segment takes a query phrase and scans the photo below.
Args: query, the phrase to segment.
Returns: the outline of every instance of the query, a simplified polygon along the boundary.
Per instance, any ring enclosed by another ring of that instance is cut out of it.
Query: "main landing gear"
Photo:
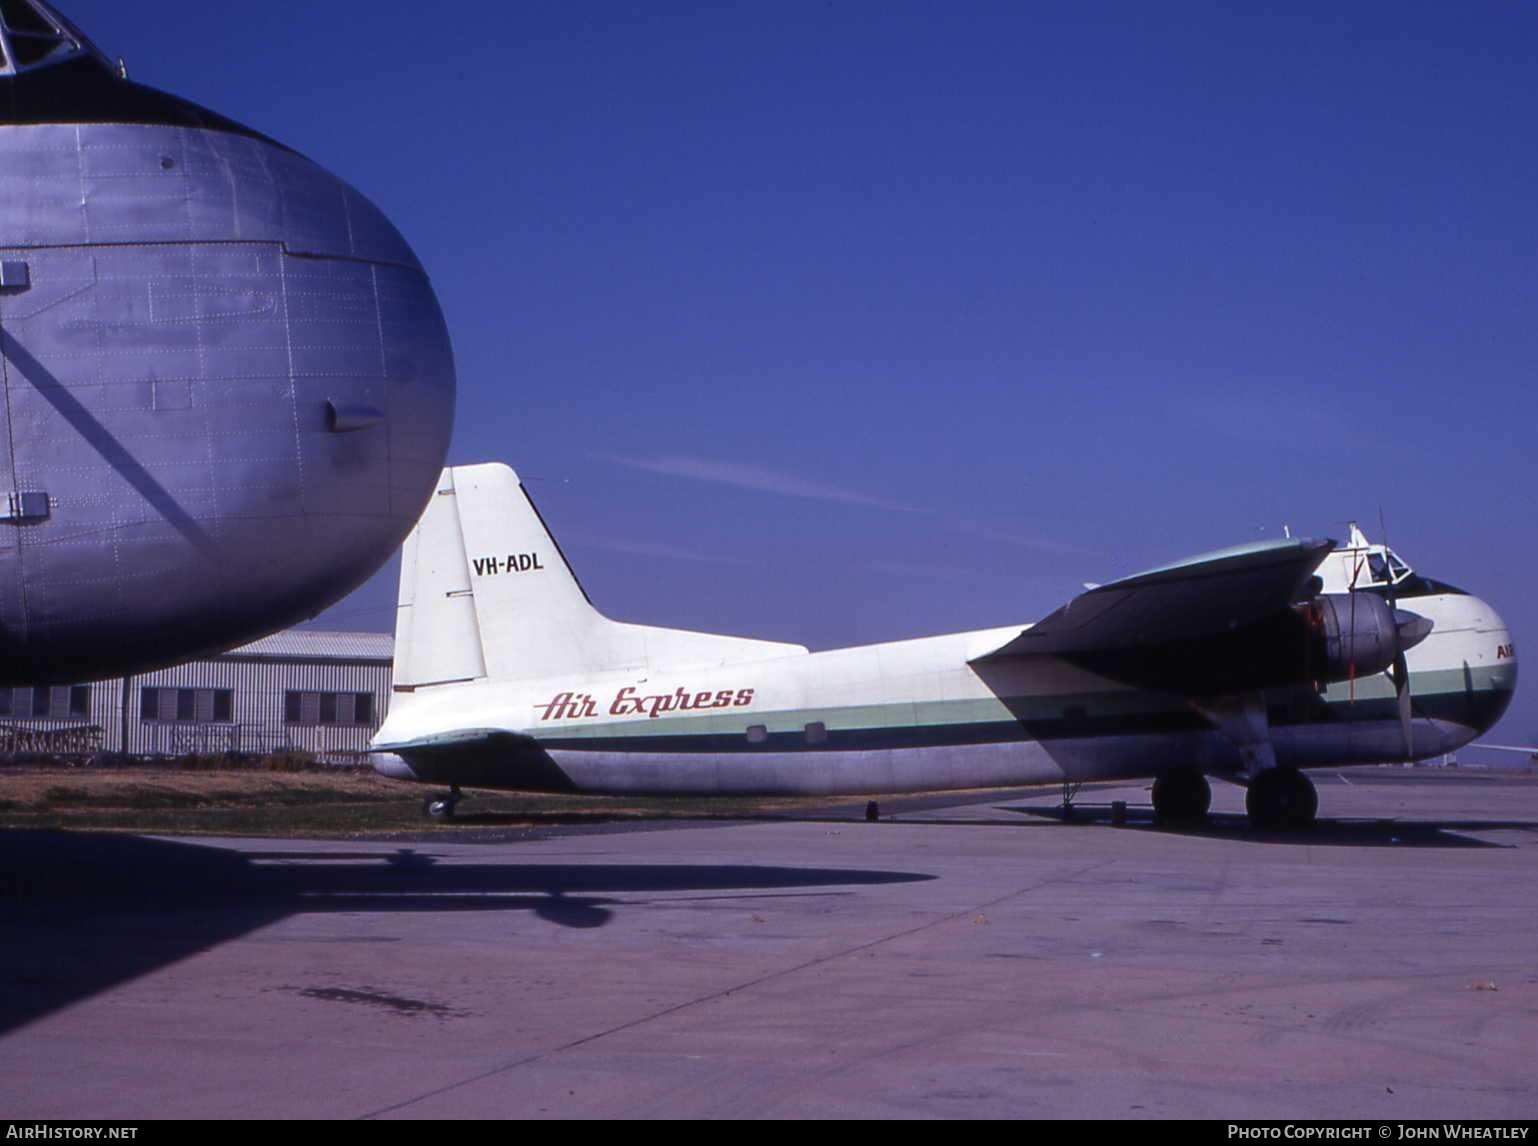
[[[1294,767],[1273,766],[1259,773],[1249,784],[1246,796],[1246,809],[1252,827],[1259,830],[1297,830],[1310,828],[1314,824],[1318,803],[1317,793],[1310,779]],[[1206,822],[1211,802],[1211,788],[1201,770],[1193,766],[1168,770],[1157,777],[1152,788],[1152,801],[1157,822],[1182,827],[1200,826]]]
[[[1152,786],[1152,800],[1157,822],[1181,826],[1198,826],[1206,822],[1211,802],[1211,788],[1206,778],[1198,767],[1172,769],[1159,775]]]
[[[450,793],[427,796],[423,802],[423,812],[428,818],[438,821],[452,820],[455,816],[457,804],[463,795],[457,785],[452,787]]]
[[[1293,830],[1311,827],[1315,819],[1318,803],[1317,792],[1311,780],[1296,769],[1287,767],[1273,767],[1262,772],[1251,781],[1246,796],[1246,808],[1252,827],[1263,830]]]

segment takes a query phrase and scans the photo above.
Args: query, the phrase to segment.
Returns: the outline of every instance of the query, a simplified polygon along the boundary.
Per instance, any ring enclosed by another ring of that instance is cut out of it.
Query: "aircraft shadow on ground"
[[[681,827],[749,822],[781,822],[791,817],[781,813],[745,811],[738,813],[691,816],[653,816],[622,813],[607,814],[587,812],[466,812],[458,811],[452,822],[457,828],[500,828],[593,827],[616,826],[627,828],[639,826]]]
[[[1513,846],[1479,839],[1466,833],[1508,830],[1538,833],[1538,825],[1531,821],[1463,820],[1411,821],[1319,818],[1312,828],[1286,831],[1265,831],[1252,828],[1244,814],[1212,813],[1204,826],[1194,827],[1156,823],[1151,808],[1130,807],[1122,829],[1225,839],[1261,844],[1306,844],[1366,847],[1501,848]],[[998,810],[1070,825],[1113,825],[1113,810],[1107,805],[1075,805],[1066,821],[1060,804],[1023,806],[1000,806]]]
[[[603,927],[625,903],[604,893],[651,893],[839,894],[821,889],[925,880],[934,876],[913,872],[749,865],[443,863],[411,848],[387,852],[240,852],[226,848],[111,834],[0,831],[0,1031],[8,1030],[114,986],[298,913],[531,912],[549,923],[572,928]]]

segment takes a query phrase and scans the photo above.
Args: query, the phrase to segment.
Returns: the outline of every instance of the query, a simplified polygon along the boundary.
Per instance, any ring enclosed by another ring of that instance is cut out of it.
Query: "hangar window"
[[[27,719],[81,719],[90,717],[91,705],[91,690],[89,686],[58,686],[33,688],[24,686],[13,688],[0,688],[0,716]]]
[[[140,718],[144,722],[204,724],[233,722],[233,693],[231,689],[145,688],[141,690]]]
[[[287,691],[285,695],[284,718],[286,724],[306,726],[321,725],[346,726],[373,725],[374,698],[371,693],[299,691]]]

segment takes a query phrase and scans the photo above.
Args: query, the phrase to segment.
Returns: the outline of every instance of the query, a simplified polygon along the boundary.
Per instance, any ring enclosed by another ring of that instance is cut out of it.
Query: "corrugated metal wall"
[[[146,756],[233,752],[264,753],[296,748],[337,763],[355,761],[383,720],[392,694],[390,656],[358,656],[358,637],[369,637],[373,645],[388,647],[376,634],[302,634],[304,642],[284,642],[275,637],[227,654],[121,680],[91,684],[88,716],[30,716],[29,691],[15,690],[12,715],[0,715],[0,751],[72,752],[100,750]],[[316,699],[323,695],[340,696],[340,702]],[[289,704],[289,693],[308,694]],[[252,651],[263,646],[280,646],[274,651]],[[373,699],[356,703],[357,694],[365,694]],[[304,648],[285,649],[287,643],[303,644]],[[146,701],[145,690],[158,690]]]

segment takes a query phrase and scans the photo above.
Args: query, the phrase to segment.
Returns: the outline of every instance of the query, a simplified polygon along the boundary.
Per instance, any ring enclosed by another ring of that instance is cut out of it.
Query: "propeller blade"
[[[1348,599],[1350,603],[1348,626],[1352,634],[1352,638],[1349,651],[1348,670],[1348,703],[1354,705],[1355,673],[1356,660],[1355,653],[1355,612],[1357,580],[1362,567],[1362,560],[1359,554],[1353,570],[1351,582],[1348,588]]]
[[[1394,681],[1398,712],[1405,748],[1406,757],[1411,758],[1414,754],[1412,721],[1413,717],[1407,664],[1402,651],[1394,659],[1392,676]]]

